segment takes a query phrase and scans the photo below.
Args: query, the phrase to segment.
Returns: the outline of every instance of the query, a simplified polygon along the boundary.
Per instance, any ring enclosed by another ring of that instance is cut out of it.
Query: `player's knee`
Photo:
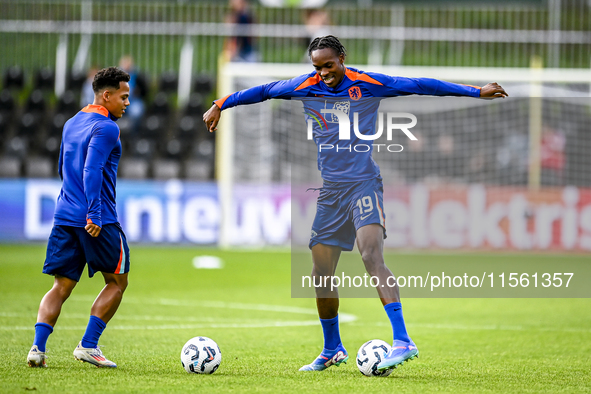
[[[361,255],[362,259],[365,264],[373,264],[381,260],[381,254],[379,248],[375,247],[366,247],[362,249]]]
[[[380,269],[384,266],[383,258],[379,250],[370,248],[369,250],[365,250],[362,254],[362,259],[367,271],[371,273]]]
[[[128,282],[127,275],[123,276],[125,277],[117,278],[116,285],[118,287],[122,294],[124,293],[128,285]]]
[[[57,277],[56,275],[56,279],[53,287],[58,294],[61,299],[65,301],[71,294],[73,290],[77,283],[77,282],[64,277]]]
[[[103,274],[105,278],[105,283],[108,285],[116,287],[122,293],[124,293],[128,285],[128,275],[126,274],[117,275],[115,274],[109,274],[103,273]]]
[[[69,287],[59,286],[57,288],[58,293],[60,298],[64,301],[68,299],[72,292],[73,288]]]

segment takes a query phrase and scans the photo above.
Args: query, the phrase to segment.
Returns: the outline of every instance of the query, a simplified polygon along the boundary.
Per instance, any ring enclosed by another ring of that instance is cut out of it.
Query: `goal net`
[[[360,66],[356,68],[397,76],[435,78],[458,83],[481,86],[494,81],[502,85],[510,95],[508,99],[480,100],[469,98],[407,97],[382,100],[379,112],[413,113],[419,122],[411,129],[417,140],[411,141],[401,132],[390,143],[400,144],[402,152],[393,155],[374,151],[373,158],[380,167],[387,194],[403,193],[410,213],[415,190],[439,190],[428,197],[429,203],[455,193],[470,215],[469,193],[476,186],[486,189],[488,207],[511,190],[539,195],[545,191],[564,194],[574,187],[582,190],[591,186],[591,134],[587,131],[591,120],[591,74],[589,70],[422,67],[390,67]],[[302,103],[292,100],[271,100],[259,104],[240,106],[224,112],[219,128],[216,168],[223,213],[231,210],[237,187],[244,185],[304,185],[319,188],[322,183],[316,162],[317,148],[307,135]],[[461,241],[437,242],[430,236],[422,240],[413,235],[412,223],[418,220],[413,214],[404,219],[400,210],[391,217],[397,226],[404,221],[410,235],[395,237],[386,244],[393,247],[500,247],[535,248],[547,244],[557,246],[563,236],[555,228],[563,212],[555,214],[546,227],[550,229],[550,241],[536,239],[543,236],[533,230],[529,242],[510,239],[511,223],[505,230],[502,217],[495,224],[506,233],[505,237],[483,236],[482,242],[471,238],[468,224]],[[251,64],[229,63],[220,69],[218,96],[277,80],[290,78],[310,72],[312,68],[307,64]],[[223,221],[220,240],[222,245],[232,244],[231,223]],[[577,223],[575,248],[580,246],[584,223]],[[525,204],[523,215],[533,215],[537,205]],[[506,201],[505,214],[509,215],[512,208],[511,201]],[[428,217],[426,226],[437,226]],[[554,197],[539,200],[548,204]],[[536,227],[535,223],[526,222],[525,226]],[[527,201],[538,198],[525,196]],[[468,216],[467,223],[476,219]]]
[[[544,156],[561,151],[565,157],[561,179],[544,175],[540,181],[541,186],[573,185],[589,183],[589,172],[586,168],[588,134],[586,130],[591,93],[591,72],[587,70],[545,70],[481,68],[419,67],[386,67],[362,66],[358,68],[394,75],[413,77],[430,77],[454,82],[479,86],[491,81],[499,82],[511,94],[509,99],[492,101],[464,99],[446,100],[421,98],[420,106],[408,99],[403,105],[423,114],[422,121],[415,129],[421,136],[418,144],[408,145],[413,154],[401,160],[394,155],[376,155],[375,159],[382,168],[399,169],[399,181],[406,183],[423,182],[483,182],[493,184],[512,185],[529,184],[529,132],[536,127],[540,127],[542,156],[540,166],[546,168],[559,167]],[[320,179],[316,166],[316,152],[312,142],[306,139],[304,118],[296,103],[283,100],[271,100],[262,103],[234,108],[224,113],[220,130],[233,140],[233,149],[229,150],[223,143],[219,145],[217,167],[218,180],[232,175],[234,182],[263,184],[292,182],[292,176],[307,180]],[[311,71],[311,66],[304,64],[256,64],[228,63],[220,73],[221,89],[219,96],[276,80],[291,78]],[[402,113],[400,103],[392,100],[384,103],[384,108],[395,108]],[[531,96],[543,98],[530,101]]]

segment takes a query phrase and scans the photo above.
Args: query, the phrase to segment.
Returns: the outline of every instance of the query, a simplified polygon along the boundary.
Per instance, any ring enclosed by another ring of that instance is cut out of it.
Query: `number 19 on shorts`
[[[381,202],[378,194],[374,192],[375,199],[374,201],[373,196],[369,195],[359,198],[356,202],[356,206],[359,210],[359,220],[363,221],[364,220],[370,218],[370,216],[373,216],[373,220],[377,219],[376,223],[378,223],[384,227],[385,225],[385,220],[382,208],[381,207]]]
[[[356,204],[359,208],[361,217],[362,220],[367,217],[367,215],[371,213],[373,211],[374,207],[373,202],[370,196],[365,196],[359,199],[358,199]]]

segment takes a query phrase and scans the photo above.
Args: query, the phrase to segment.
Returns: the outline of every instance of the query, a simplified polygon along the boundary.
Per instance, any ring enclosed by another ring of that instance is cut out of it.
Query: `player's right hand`
[[[508,96],[507,92],[497,83],[496,82],[494,83],[490,83],[482,87],[481,90],[480,97],[483,98],[487,98],[491,99],[498,98],[503,98]]]
[[[88,223],[85,227],[85,230],[93,237],[98,237],[102,228],[97,225],[92,223]]]
[[[214,103],[211,108],[203,115],[203,120],[209,132],[213,132],[217,130],[217,126],[221,115],[221,109]]]

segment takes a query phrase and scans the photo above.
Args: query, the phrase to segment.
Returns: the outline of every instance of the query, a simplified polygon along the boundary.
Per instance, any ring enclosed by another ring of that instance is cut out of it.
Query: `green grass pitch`
[[[101,277],[84,277],[64,307],[59,321],[48,343],[48,369],[31,369],[26,366],[26,356],[34,335],[33,327],[39,302],[52,283],[52,278],[41,273],[45,246],[32,245],[4,246],[0,247],[0,392],[16,393],[34,390],[39,393],[86,392],[156,393],[177,392],[352,392],[356,393],[403,392],[591,392],[591,299],[403,299],[405,317],[410,334],[420,349],[420,358],[404,365],[386,378],[368,378],[361,375],[355,365],[355,352],[366,340],[378,338],[391,342],[391,329],[378,299],[341,299],[341,312],[356,316],[356,320],[341,325],[342,339],[351,356],[349,364],[320,373],[300,373],[298,368],[312,360],[322,348],[322,337],[313,299],[290,299],[290,254],[286,252],[229,251],[180,247],[176,248],[132,246],[130,284],[118,313],[109,324],[100,342],[107,357],[119,364],[117,369],[100,369],[73,360],[72,352],[83,334],[92,301],[102,286]],[[224,358],[219,369],[214,375],[189,375],[182,368],[179,357],[181,348],[188,339],[199,335],[211,337],[219,344]],[[193,269],[192,258],[197,255],[217,255],[226,263],[222,270]],[[387,261],[410,265],[425,255],[388,253]],[[455,255],[455,259],[471,259],[476,255]],[[533,258],[521,253],[512,259]]]

